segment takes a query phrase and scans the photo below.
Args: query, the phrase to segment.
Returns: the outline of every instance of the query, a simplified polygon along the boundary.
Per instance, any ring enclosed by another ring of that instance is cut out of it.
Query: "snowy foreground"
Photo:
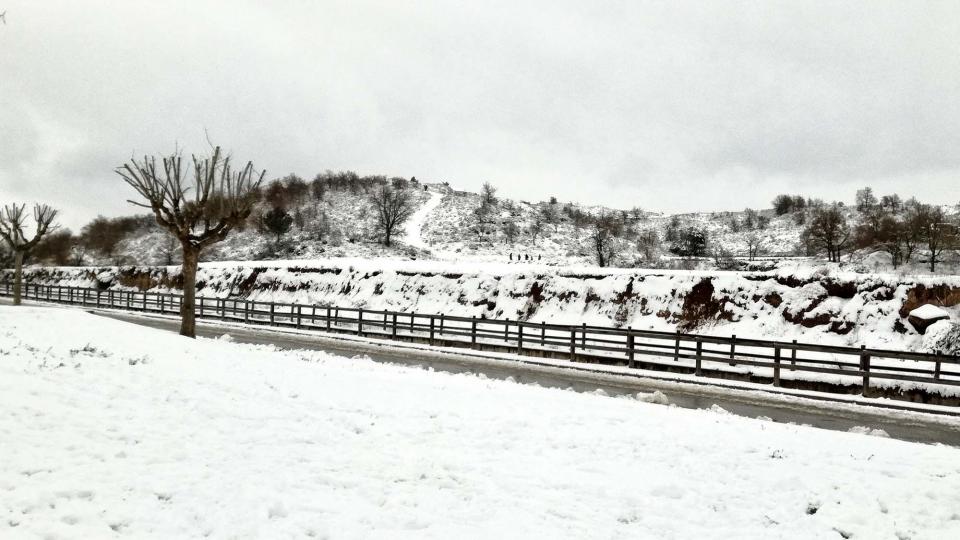
[[[175,335],[64,309],[14,308],[0,306],[0,538],[218,537],[455,538],[960,538],[960,449],[902,442],[863,434],[834,432],[732,416],[720,410],[692,411],[636,400],[533,387],[470,375],[451,375],[303,351],[286,352],[218,340],[186,340]]]

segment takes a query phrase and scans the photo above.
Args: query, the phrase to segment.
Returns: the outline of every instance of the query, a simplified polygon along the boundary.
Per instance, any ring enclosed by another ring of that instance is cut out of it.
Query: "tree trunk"
[[[184,245],[183,252],[182,275],[183,279],[182,300],[180,314],[181,312],[181,324],[180,335],[192,338],[195,338],[196,319],[195,310],[196,280],[196,275],[198,266],[199,250],[191,246]]]
[[[22,270],[24,255],[23,251],[17,250],[15,253],[15,271],[14,288],[13,305],[16,306],[21,305],[22,285]]]

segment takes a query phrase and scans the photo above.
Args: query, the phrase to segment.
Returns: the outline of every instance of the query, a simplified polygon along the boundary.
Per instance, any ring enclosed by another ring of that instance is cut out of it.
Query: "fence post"
[[[935,381],[940,379],[941,365],[940,351],[935,349],[934,353],[936,356],[934,377]]]
[[[197,309],[199,312],[199,317],[203,318],[204,316],[204,297],[200,295],[197,299]],[[216,302],[217,306],[219,303],[219,299],[217,299]],[[216,311],[216,306],[215,309]]]
[[[160,294],[159,296],[160,308],[160,314],[164,313],[164,303],[165,305],[164,295]]]
[[[387,324],[388,314],[386,310],[384,310],[383,315],[382,329],[385,333],[387,329]]]
[[[397,337],[397,314],[395,311],[392,315],[391,337],[395,340]]]
[[[576,327],[572,326],[570,328],[570,360],[575,362],[576,358],[575,348],[576,346]]]
[[[326,330],[329,332],[331,329],[331,309],[329,305],[326,308]]]
[[[224,299],[217,299],[220,303],[221,313],[221,320],[227,320],[227,311],[226,307],[227,303],[227,298],[222,298]],[[235,303],[234,305],[234,310],[235,308]]]
[[[677,362],[679,361],[680,338],[680,331],[679,328],[676,332],[675,340],[674,355],[674,361]]]
[[[358,308],[357,330],[357,334],[355,335],[362,336],[363,318],[363,310],[362,308]]]
[[[774,386],[778,387],[781,385],[780,378],[780,370],[781,352],[781,348],[778,346],[775,347],[774,362]]]
[[[244,302],[244,322],[245,324],[249,324],[250,309],[250,301],[245,299]]]
[[[132,292],[133,291],[127,291],[125,304],[127,311],[131,310]],[[58,296],[58,301],[59,299],[59,294]]]
[[[695,369],[695,376],[702,376],[702,342],[698,337],[696,340]]]
[[[635,337],[632,331],[632,327],[628,326],[627,342],[628,356],[628,368],[636,368],[635,355],[634,349],[635,343]]]
[[[864,397],[868,397],[869,386],[870,356],[865,352],[866,346],[861,344],[861,357],[860,359],[862,375],[862,394]]]
[[[795,370],[797,351],[796,344],[797,346],[797,340],[793,338],[792,342],[794,347],[792,348],[791,359],[791,371]]]
[[[269,301],[269,323],[272,327],[273,326],[275,321],[275,303],[271,301],[270,303]]]
[[[143,306],[143,310],[145,313],[148,309],[148,294],[145,290],[142,294],[143,294],[143,303],[142,301]]]
[[[435,317],[434,315],[430,315],[429,334],[429,344],[432,345],[434,344],[434,335],[435,321]]]
[[[582,323],[581,344],[581,348],[582,350],[586,350],[586,324]]]
[[[471,347],[475,350],[477,347],[477,322],[475,317],[471,316]]]
[[[445,314],[441,312],[440,317],[439,334],[442,336],[444,332],[445,318]]]
[[[95,307],[98,308],[100,308],[101,291],[99,290],[97,290],[96,295],[96,303]]]
[[[731,366],[735,366],[736,364],[737,363],[733,362],[735,356],[736,340],[736,336],[735,334],[731,336],[730,358],[731,362],[728,364]]]
[[[302,307],[300,304],[296,304],[296,321],[295,326],[297,329],[301,328],[302,316]]]
[[[518,329],[517,334],[517,354],[522,354],[523,348],[523,328],[522,323],[518,318],[517,325]]]
[[[504,332],[503,338],[504,342],[509,342],[509,324],[510,319],[505,317]]]
[[[545,346],[545,321],[541,321],[541,331],[540,346],[543,347]]]

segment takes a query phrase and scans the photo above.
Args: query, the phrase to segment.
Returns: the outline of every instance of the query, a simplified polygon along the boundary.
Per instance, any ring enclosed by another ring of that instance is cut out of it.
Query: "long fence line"
[[[198,318],[337,332],[388,339],[421,339],[433,344],[506,349],[519,354],[565,358],[575,361],[625,365],[629,367],[691,373],[697,376],[736,378],[799,387],[803,381],[826,381],[849,392],[871,393],[871,380],[954,386],[960,386],[960,356],[840,346],[715,336],[586,325],[563,325],[504,319],[494,319],[290,303],[268,302],[237,298],[197,297],[196,310]],[[24,284],[23,298],[46,302],[162,314],[179,314],[182,296],[178,294],[86,288],[52,285]],[[12,296],[12,283],[4,282],[0,288],[3,295]]]

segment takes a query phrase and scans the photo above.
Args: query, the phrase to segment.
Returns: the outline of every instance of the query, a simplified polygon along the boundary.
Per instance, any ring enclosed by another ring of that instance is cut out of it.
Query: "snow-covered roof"
[[[910,316],[921,320],[930,320],[941,319],[950,317],[950,313],[941,308],[931,304],[926,304],[913,310],[909,314]]]

